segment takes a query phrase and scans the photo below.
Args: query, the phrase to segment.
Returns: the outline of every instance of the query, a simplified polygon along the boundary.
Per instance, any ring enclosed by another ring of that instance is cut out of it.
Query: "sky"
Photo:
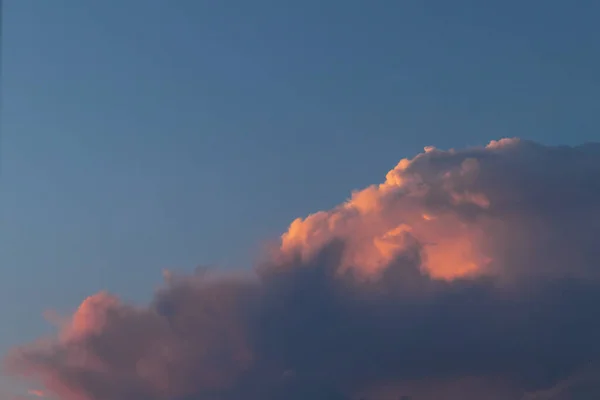
[[[221,2],[138,0],[90,2],[68,1],[3,0],[0,237],[0,353],[54,331],[42,313],[70,314],[88,296],[106,289],[128,302],[147,303],[162,280],[162,270],[190,271],[199,265],[218,266],[222,270],[249,269],[261,258],[266,243],[278,239],[296,218],[335,207],[351,197],[351,191],[385,181],[385,174],[403,158],[411,159],[429,145],[442,149],[482,146],[504,137],[518,137],[547,145],[577,145],[597,140],[600,123],[600,57],[598,53],[600,5],[594,1],[506,1],[492,5],[476,1],[307,1],[299,2],[230,0]],[[376,270],[390,262],[387,258],[368,265]],[[305,238],[291,247],[314,247]]]

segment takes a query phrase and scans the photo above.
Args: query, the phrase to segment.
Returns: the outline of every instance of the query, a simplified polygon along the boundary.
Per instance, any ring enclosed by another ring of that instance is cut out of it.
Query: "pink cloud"
[[[600,364],[599,328],[593,307],[600,299],[598,260],[600,256],[600,146],[550,147],[516,139],[503,139],[481,148],[445,151],[429,147],[420,155],[400,161],[380,183],[355,192],[337,207],[294,220],[269,258],[251,273],[220,275],[165,275],[165,283],[148,306],[132,306],[105,292],[86,298],[71,317],[57,322],[58,332],[54,336],[13,349],[7,360],[8,370],[42,385],[43,393],[65,400],[83,400],[334,399],[354,399],[362,395],[374,400],[412,396],[414,400],[463,399],[557,399],[562,383],[586,368]]]

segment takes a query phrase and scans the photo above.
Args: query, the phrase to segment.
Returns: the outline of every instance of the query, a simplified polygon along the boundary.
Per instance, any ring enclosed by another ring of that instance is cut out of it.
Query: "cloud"
[[[523,400],[584,400],[594,398],[600,398],[600,375],[597,370],[587,370],[572,376],[558,383],[553,388],[538,391],[526,394]]]
[[[280,247],[250,273],[175,275],[165,274],[165,283],[149,306],[137,307],[122,302],[114,296],[103,292],[87,298],[68,321],[63,321],[57,335],[13,350],[6,362],[10,372],[41,382],[46,392],[65,400],[359,399],[386,400],[406,396],[414,400],[491,399],[516,400],[577,398],[568,389],[592,394],[595,373],[581,385],[578,377],[600,368],[600,328],[595,311],[600,299],[600,245],[600,145],[588,144],[576,147],[550,147],[516,139],[504,139],[480,148],[444,151],[430,147],[412,159],[403,159],[387,174],[384,182],[355,192],[338,207],[295,220],[281,238]]]

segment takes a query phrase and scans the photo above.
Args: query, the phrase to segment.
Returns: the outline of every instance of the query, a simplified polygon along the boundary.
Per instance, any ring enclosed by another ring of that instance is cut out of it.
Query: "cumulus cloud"
[[[56,336],[17,348],[7,358],[7,368],[14,374],[29,377],[62,400],[206,400],[349,399],[478,400],[586,399],[598,390],[596,369],[600,367],[600,326],[595,305],[600,303],[600,145],[588,144],[576,147],[550,147],[516,139],[502,139],[480,148],[444,151],[430,147],[412,159],[404,159],[386,175],[384,182],[355,192],[336,208],[293,221],[268,260],[246,274],[178,276],[166,273],[165,283],[149,306],[137,307],[123,302],[104,292],[87,298],[68,321],[63,321]]]

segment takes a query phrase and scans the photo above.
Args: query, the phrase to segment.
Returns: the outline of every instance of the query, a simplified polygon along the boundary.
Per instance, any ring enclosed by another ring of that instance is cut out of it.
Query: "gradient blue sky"
[[[126,0],[98,1],[60,0],[4,0],[1,236],[0,269],[0,352],[49,330],[41,315],[45,309],[71,310],[86,296],[104,288],[137,302],[147,299],[165,267],[190,269],[199,264],[249,267],[260,243],[281,233],[292,219],[342,202],[352,190],[380,181],[400,158],[413,155],[428,144],[443,148],[479,145],[503,136],[519,136],[551,144],[572,144],[599,139],[600,105],[599,1],[505,1],[499,2],[463,1],[272,1]]]

